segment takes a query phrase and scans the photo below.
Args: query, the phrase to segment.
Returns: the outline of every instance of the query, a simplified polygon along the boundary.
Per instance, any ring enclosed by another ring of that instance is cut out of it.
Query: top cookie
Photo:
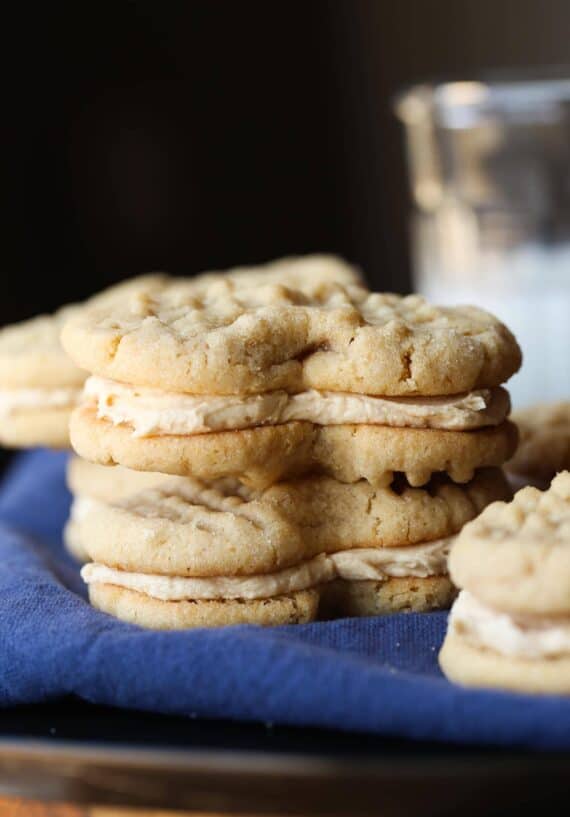
[[[544,493],[530,486],[518,492],[511,503],[498,502],[491,505],[477,518],[466,526],[457,539],[450,556],[449,565],[451,577],[457,585],[470,591],[474,596],[490,606],[509,613],[537,615],[568,615],[570,611],[570,472],[562,472],[553,481],[549,490]]]
[[[95,374],[133,384],[196,394],[252,394],[278,389],[294,392],[310,388],[389,396],[455,394],[483,387],[494,387],[507,380],[519,367],[522,358],[516,340],[506,327],[488,313],[473,307],[434,307],[418,296],[371,293],[358,284],[330,282],[331,265],[340,270],[347,270],[329,258],[310,258],[285,261],[236,277],[168,282],[152,293],[142,293],[117,305],[90,309],[71,319],[64,328],[61,341],[76,364]]]

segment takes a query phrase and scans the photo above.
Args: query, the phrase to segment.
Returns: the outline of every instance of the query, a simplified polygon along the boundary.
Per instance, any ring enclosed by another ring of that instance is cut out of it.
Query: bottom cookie
[[[311,588],[268,598],[252,599],[205,599],[170,601],[160,599],[132,589],[108,583],[97,582],[89,585],[89,598],[94,607],[124,621],[151,629],[168,630],[248,624],[268,626],[305,623],[320,619],[369,616],[406,612],[427,612],[449,608],[457,591],[447,576],[431,576],[425,578],[405,577],[388,579],[384,581],[359,580],[353,581],[337,580]]]
[[[3,417],[0,426],[0,444],[6,447],[15,448],[26,448],[39,446],[60,449],[69,448],[69,421],[71,408],[45,408],[41,409],[23,411]]]
[[[439,655],[439,663],[445,675],[451,680],[463,686],[508,689],[521,693],[570,694],[570,656],[564,655],[558,657],[535,659],[526,659],[506,656],[471,644],[455,633],[449,632],[446,637]]]
[[[370,616],[394,613],[411,612],[421,613],[450,608],[457,592],[449,577],[441,575],[422,578],[412,577],[391,578],[385,581],[360,580],[356,581],[335,580],[322,588],[321,597],[320,616],[327,618]]]
[[[305,590],[267,599],[245,600],[231,599],[225,600],[163,601],[129,589],[107,584],[98,583],[89,586],[89,598],[94,607],[123,621],[156,630],[171,630],[244,624],[254,624],[268,626],[309,623],[317,618],[320,594],[317,589]]]

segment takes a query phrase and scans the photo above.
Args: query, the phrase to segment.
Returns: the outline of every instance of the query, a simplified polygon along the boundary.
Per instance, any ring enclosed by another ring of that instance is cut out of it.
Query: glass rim
[[[570,101],[570,65],[534,71],[495,72],[473,79],[432,81],[410,85],[402,89],[393,100],[393,109],[397,117],[408,127],[430,119],[442,126],[452,128],[466,128],[490,118],[512,119],[519,122],[559,118],[561,105]]]

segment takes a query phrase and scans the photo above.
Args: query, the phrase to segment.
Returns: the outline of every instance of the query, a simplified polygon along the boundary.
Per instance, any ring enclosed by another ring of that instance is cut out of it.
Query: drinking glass
[[[448,304],[469,303],[485,307],[502,319],[516,335],[525,356],[522,370],[509,384],[515,407],[559,399],[570,399],[570,78],[519,79],[475,81],[416,86],[398,96],[395,110],[404,124],[413,202],[412,223],[412,259],[415,288],[434,302]]]

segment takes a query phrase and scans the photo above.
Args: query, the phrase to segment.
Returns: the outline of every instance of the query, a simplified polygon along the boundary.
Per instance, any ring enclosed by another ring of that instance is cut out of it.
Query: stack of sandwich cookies
[[[305,485],[304,526],[318,528],[323,511],[317,497],[360,497],[358,507],[348,505],[351,535],[342,540],[340,550],[417,547],[454,534],[490,501],[505,498],[507,489],[500,468],[516,448],[516,429],[508,422],[509,400],[501,385],[520,365],[520,351],[510,332],[490,315],[474,308],[437,309],[419,298],[369,293],[340,265],[345,281],[334,280],[332,259],[300,259],[261,271],[167,283],[163,287],[109,308],[95,308],[68,322],[62,341],[75,362],[91,372],[82,403],[72,416],[70,437],[78,453],[90,461],[211,481],[231,478],[234,499],[236,479],[266,503],[267,489],[284,492],[282,502]],[[329,587],[375,581],[374,592],[344,597],[353,610],[437,608],[449,603],[448,579],[442,592],[421,592],[433,575],[400,572],[394,579],[413,579],[414,602],[404,593],[389,593],[384,572],[340,574],[330,555],[339,549],[323,541],[318,552],[304,547],[294,566],[316,557],[330,573],[315,584]],[[123,588],[116,573],[113,582],[92,579],[105,567],[142,576],[202,579],[273,573],[280,564],[272,538],[263,529],[275,561],[262,567],[253,562],[236,574],[212,565],[207,575],[174,573],[176,560],[152,568],[139,553],[129,565],[113,565],[111,552],[95,552],[92,540],[85,547],[97,564],[86,570],[94,601],[111,612],[134,616],[101,597],[101,587],[121,588],[142,605],[151,600],[169,605],[181,603],[151,595],[159,581]],[[358,520],[365,519],[370,490],[385,509],[381,524],[360,537]],[[138,521],[147,536],[163,514],[143,497]],[[447,497],[446,525],[431,522],[441,493]],[[181,500],[173,488],[172,503],[177,509],[201,506],[194,493]],[[279,610],[285,621],[310,615],[290,602]],[[199,532],[187,524],[179,534],[191,549]],[[84,525],[86,541],[98,526],[92,515]],[[480,504],[465,500],[473,490],[483,492]],[[250,547],[226,543],[227,548],[251,555]],[[399,534],[386,538],[382,526],[397,528]],[[169,552],[169,535],[162,534],[160,547]]]
[[[231,479],[206,484],[190,478],[169,482],[120,501],[94,507],[78,522],[78,535],[93,563],[82,569],[94,605],[127,621],[161,629],[249,622],[263,624],[303,622],[324,615],[366,615],[403,610],[424,611],[448,606],[456,593],[447,575],[447,557],[451,535],[492,501],[510,492],[500,469],[482,469],[465,488],[444,479],[432,483],[429,490],[406,487],[398,493],[391,488],[373,488],[367,481],[346,485],[328,477],[312,476],[257,492]]]
[[[465,527],[453,547],[450,558],[450,572],[454,581],[462,590],[451,612],[448,631],[440,656],[441,667],[451,680],[471,686],[502,687],[524,692],[570,694],[570,472],[563,472],[554,479],[548,491],[542,492],[532,487],[521,489],[510,504],[496,503],[485,510],[480,517]]]

